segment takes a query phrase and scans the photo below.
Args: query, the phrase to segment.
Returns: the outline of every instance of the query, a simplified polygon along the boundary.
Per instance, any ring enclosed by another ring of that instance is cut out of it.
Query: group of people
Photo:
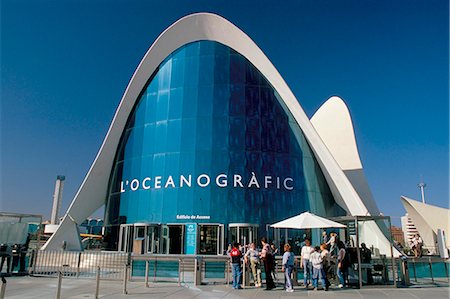
[[[336,268],[340,288],[345,287],[348,282],[348,269],[350,265],[350,261],[349,254],[346,252],[344,243],[338,239],[337,234],[332,233],[320,246],[312,247],[309,239],[305,240],[301,252],[300,268],[304,270],[304,284],[305,288],[309,288],[309,282],[311,282],[314,290],[318,290],[320,280],[325,291],[328,291],[330,284],[330,278],[334,276],[335,270],[334,264],[331,259],[332,255],[336,256],[337,264]],[[275,269],[275,260],[274,256],[277,250],[267,242],[266,238],[262,238],[261,243],[262,247],[261,251],[257,250],[255,242],[248,245],[248,250],[236,243],[227,251],[231,259],[233,286],[234,289],[241,289],[242,277],[242,261],[250,267],[253,277],[254,283],[256,287],[262,287],[261,272],[261,265],[264,266],[266,281],[266,290],[270,290],[275,288],[273,273]],[[295,256],[290,245],[285,243],[281,269],[285,278],[285,290],[288,292],[293,292],[293,285],[292,276],[295,266]],[[336,251],[336,255],[331,253]]]
[[[235,242],[232,247],[227,252],[231,259],[231,264],[233,285],[233,289],[241,289],[242,279],[242,258],[246,265],[250,264],[254,281],[256,287],[262,287],[261,273],[260,268],[263,262],[266,279],[266,290],[274,289],[276,286],[274,282],[272,274],[275,268],[275,260],[274,255],[277,251],[272,249],[270,245],[265,238],[261,239],[262,250],[260,251],[256,248],[256,244],[254,243],[249,244],[248,250],[244,253],[245,248],[240,246],[239,244]]]

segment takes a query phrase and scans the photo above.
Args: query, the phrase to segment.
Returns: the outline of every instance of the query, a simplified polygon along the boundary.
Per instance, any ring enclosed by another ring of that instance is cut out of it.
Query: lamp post
[[[418,186],[421,191],[422,203],[425,203],[424,189],[426,186],[426,184],[422,182],[418,184]]]

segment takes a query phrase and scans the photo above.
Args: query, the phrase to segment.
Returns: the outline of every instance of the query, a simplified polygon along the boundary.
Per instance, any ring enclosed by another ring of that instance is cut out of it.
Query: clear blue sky
[[[367,1],[354,0],[324,1],[252,1],[35,1],[1,0],[1,211],[39,213],[49,217],[56,174],[63,174],[67,177],[63,198],[62,215],[67,208],[97,153],[128,82],[144,54],[161,32],[179,18],[190,13],[204,11],[218,13],[231,21],[249,35],[270,59],[293,91],[308,116],[312,115],[329,96],[340,95],[348,105],[353,118],[359,149],[368,180],[380,209],[387,215],[400,216],[404,211],[399,199],[400,195],[421,199],[417,185],[422,175],[426,185],[426,202],[448,208],[449,200],[449,5],[447,0]]]

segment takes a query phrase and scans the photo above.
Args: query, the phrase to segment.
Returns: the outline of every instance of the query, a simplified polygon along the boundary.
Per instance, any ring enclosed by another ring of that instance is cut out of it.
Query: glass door
[[[169,244],[169,254],[181,254],[183,253],[184,230],[184,225],[168,225]]]
[[[245,246],[253,242],[257,244],[258,235],[257,234],[259,225],[255,224],[252,224],[241,223],[237,224],[230,224],[229,227],[229,239],[230,243],[237,242],[238,242],[242,245]]]
[[[131,252],[132,250],[133,242],[133,238],[134,228],[133,224],[123,224],[120,226],[119,235],[119,244],[118,248],[120,252]]]
[[[146,252],[145,248],[146,244],[145,239],[146,235],[147,225],[143,225],[135,224],[134,229],[133,248],[132,252],[135,254],[143,254]]]
[[[218,255],[222,254],[223,250],[223,225],[213,224],[201,224],[199,230],[199,249],[197,253],[207,255]]]
[[[146,239],[146,243],[147,243],[146,247],[147,253],[151,254],[155,254],[159,253],[160,249],[159,247],[160,241],[160,227],[157,225],[149,225],[148,227],[147,225]]]
[[[161,250],[161,254],[169,254],[169,227],[166,225],[161,225],[161,242],[162,242],[160,250]]]

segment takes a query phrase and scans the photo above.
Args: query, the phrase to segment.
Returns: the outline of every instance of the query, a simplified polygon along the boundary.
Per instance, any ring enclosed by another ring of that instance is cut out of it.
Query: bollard
[[[6,279],[2,276],[1,278],[2,282],[0,293],[0,299],[4,299],[6,288],[6,283],[7,283]]]
[[[123,284],[123,294],[127,295],[128,294],[127,289],[128,270],[128,266],[126,263],[124,266]]]
[[[148,289],[149,285],[148,278],[149,265],[149,263],[148,259],[145,263],[145,285]]]
[[[62,271],[58,271],[58,282],[57,286],[56,299],[60,299],[61,292],[62,276]]]
[[[100,266],[97,267],[96,278],[96,284],[95,299],[98,299],[99,298],[99,294],[100,280]]]

